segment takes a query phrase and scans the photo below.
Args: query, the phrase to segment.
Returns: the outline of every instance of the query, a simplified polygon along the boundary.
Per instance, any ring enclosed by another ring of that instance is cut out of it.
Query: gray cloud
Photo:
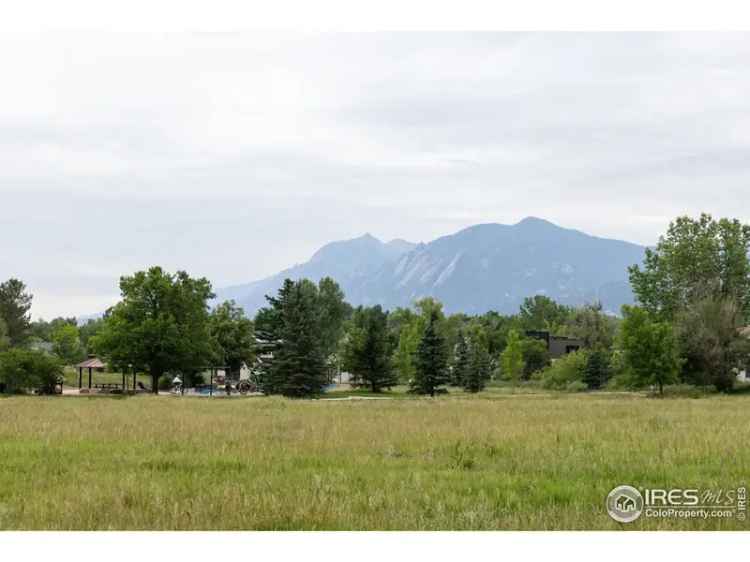
[[[117,276],[155,263],[209,277],[217,287],[250,280],[304,260],[322,243],[370,232],[381,237],[427,240],[478,222],[514,222],[530,214],[596,234],[652,244],[675,214],[705,212],[749,219],[750,79],[748,34],[632,34],[400,33],[316,35],[221,34],[115,35],[89,33],[0,38],[0,61],[6,86],[0,92],[0,277],[22,276],[37,295],[34,315],[80,314],[98,310],[117,299]]]

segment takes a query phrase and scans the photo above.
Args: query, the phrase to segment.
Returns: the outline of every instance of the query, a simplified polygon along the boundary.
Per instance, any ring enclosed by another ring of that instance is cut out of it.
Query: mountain
[[[642,262],[645,248],[636,244],[591,236],[579,231],[560,227],[542,219],[529,217],[514,225],[480,224],[418,246],[399,239],[385,244],[368,234],[356,239],[331,243],[320,249],[309,261],[262,280],[218,291],[219,299],[233,298],[251,314],[265,304],[264,294],[275,293],[285,277],[318,279],[327,275],[337,279],[351,304],[380,304],[387,308],[408,306],[421,297],[432,296],[442,301],[447,312],[482,313],[492,309],[503,313],[515,313],[525,297],[541,293],[563,304],[574,305],[600,300],[609,312],[619,312],[621,305],[634,302],[626,271],[629,265]]]
[[[251,315],[267,304],[265,294],[275,294],[286,278],[296,279],[308,278],[317,282],[320,278],[329,276],[335,279],[343,289],[349,302],[353,302],[350,295],[355,293],[370,277],[386,266],[395,263],[401,256],[416,248],[415,244],[399,239],[384,243],[368,233],[355,239],[332,242],[319,249],[308,262],[296,265],[270,277],[253,282],[217,290],[217,301],[233,299]]]

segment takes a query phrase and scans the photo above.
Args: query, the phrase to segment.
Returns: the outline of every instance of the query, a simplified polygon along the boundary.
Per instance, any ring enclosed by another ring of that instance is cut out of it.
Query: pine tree
[[[583,381],[589,389],[598,389],[604,386],[608,382],[610,371],[610,363],[608,355],[603,349],[596,349],[589,353],[587,358],[583,376]]]
[[[474,337],[471,341],[469,357],[469,363],[467,376],[464,383],[464,389],[468,392],[479,392],[484,389],[490,376],[490,356],[482,340],[478,337]]]
[[[283,343],[282,338],[282,331],[284,326],[283,315],[294,289],[294,282],[287,278],[275,296],[266,295],[269,306],[259,309],[254,321],[256,341],[255,346],[258,359],[257,366],[257,379],[259,386],[265,394],[280,394],[282,381],[277,378],[277,373],[274,368],[274,361],[281,349]]]
[[[447,353],[444,339],[437,330],[438,315],[437,311],[432,311],[430,317],[416,351],[415,358],[415,376],[411,384],[411,391],[421,394],[428,394],[434,397],[441,387],[450,381],[447,370]]]
[[[467,379],[470,358],[469,355],[469,347],[463,331],[460,331],[458,335],[455,351],[455,356],[452,374],[452,383],[454,386],[463,387]]]
[[[9,341],[11,346],[20,346],[28,340],[30,325],[30,311],[33,297],[27,292],[25,284],[18,279],[12,278],[0,284],[0,320],[4,325],[4,335]]]
[[[302,280],[293,284],[288,294],[283,295],[281,303],[281,322],[279,343],[274,356],[270,371],[270,388],[286,396],[295,397],[305,397],[319,394],[327,381],[325,357],[319,331],[318,315],[315,285]]]
[[[391,365],[388,335],[388,314],[382,311],[380,306],[369,308],[359,307],[355,312],[348,340],[345,345],[344,354],[344,368],[353,374],[353,384],[367,386],[374,392],[380,392],[385,388],[389,388],[397,384],[397,377]]]

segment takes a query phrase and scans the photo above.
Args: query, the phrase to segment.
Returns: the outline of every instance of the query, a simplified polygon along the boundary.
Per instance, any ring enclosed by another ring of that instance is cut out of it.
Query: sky
[[[21,277],[34,295],[34,318],[94,314],[117,301],[119,277],[155,264],[209,278],[216,288],[255,280],[307,259],[324,243],[370,233],[383,240],[428,241],[480,222],[515,223],[529,215],[602,236],[653,245],[675,216],[702,212],[750,221],[750,34],[520,33],[151,33],[50,32],[0,35],[0,278]]]

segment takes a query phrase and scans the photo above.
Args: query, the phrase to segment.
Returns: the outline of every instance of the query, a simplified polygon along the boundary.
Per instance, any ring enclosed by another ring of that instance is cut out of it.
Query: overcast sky
[[[231,34],[178,34],[152,35],[79,33],[0,37],[0,238],[0,278],[21,277],[35,294],[34,317],[95,313],[116,301],[118,276],[155,264],[210,278],[217,287],[254,280],[306,259],[323,243],[370,233],[384,240],[396,237],[422,242],[482,222],[514,223],[529,214],[594,234],[652,244],[676,214],[707,212],[749,220],[750,211],[750,34],[351,34],[347,35]]]

